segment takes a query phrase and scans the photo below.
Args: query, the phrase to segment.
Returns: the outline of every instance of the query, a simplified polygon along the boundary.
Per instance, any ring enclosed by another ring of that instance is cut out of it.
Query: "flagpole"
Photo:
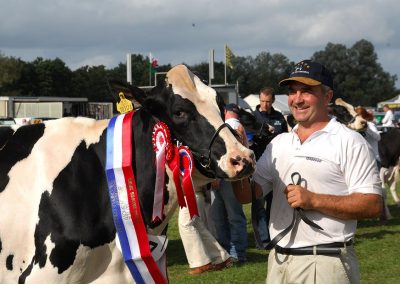
[[[227,47],[226,43],[224,49],[225,62],[224,71],[225,85],[227,85],[227,61],[226,63],[227,59],[227,55],[226,53]]]
[[[150,52],[149,55],[149,86],[151,86],[151,73],[152,65],[151,67],[152,62],[152,58],[151,58],[152,56]]]

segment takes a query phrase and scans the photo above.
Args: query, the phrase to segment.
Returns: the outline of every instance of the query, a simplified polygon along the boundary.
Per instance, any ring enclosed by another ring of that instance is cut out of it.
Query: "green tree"
[[[327,66],[333,73],[335,86],[335,97],[340,97],[354,105],[373,106],[378,102],[392,97],[396,95],[395,82],[397,77],[384,71],[382,67],[378,62],[374,47],[369,41],[362,39],[354,44],[350,49],[341,44],[328,43],[324,50],[314,53],[312,59],[320,62]]]
[[[37,96],[52,96],[56,97],[61,96],[71,96],[71,86],[72,72],[65,64],[61,59],[57,58],[53,60],[45,59],[39,57],[32,62],[36,76],[35,92],[34,95]]]
[[[233,61],[234,67],[230,73],[228,73],[228,77],[230,82],[238,82],[239,86],[239,91],[242,95],[244,97],[249,94],[255,92],[256,87],[252,87],[253,79],[256,74],[255,69],[255,64],[254,59],[250,56],[243,57],[239,56],[235,56],[232,61]]]
[[[17,58],[4,56],[4,55],[0,53],[0,94],[6,96],[15,96],[20,94],[20,90],[15,86],[20,79],[23,66],[23,62]]]
[[[269,86],[274,88],[278,90],[278,82],[282,79],[290,68],[290,63],[287,57],[281,54],[271,54],[267,52],[261,52],[255,59],[255,75],[253,78],[252,86],[253,88],[253,93],[257,93],[261,88],[265,86]]]
[[[85,66],[78,69],[73,72],[73,92],[72,92],[75,97],[86,97],[90,101],[105,102],[109,102],[113,101],[113,97],[108,88],[107,83],[107,71],[104,65],[100,65],[98,66]]]
[[[290,70],[292,65],[287,57],[282,54],[271,54],[268,52],[260,52],[254,59],[250,56],[244,57],[234,57],[234,66],[232,78],[238,80],[240,88],[240,92],[246,95],[252,93],[257,94],[262,87],[269,86],[275,88],[277,93],[285,91],[283,90],[285,89],[279,88],[278,83]]]

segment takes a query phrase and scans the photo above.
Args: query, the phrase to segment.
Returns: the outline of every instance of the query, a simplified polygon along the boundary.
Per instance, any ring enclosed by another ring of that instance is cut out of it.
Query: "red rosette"
[[[156,153],[164,146],[165,146],[166,156],[166,160],[168,161],[172,159],[174,153],[173,152],[173,148],[171,142],[171,138],[169,129],[167,125],[163,122],[157,122],[153,128],[153,133],[152,137],[153,149]]]
[[[191,152],[187,146],[183,146],[183,145],[178,148],[178,152],[180,157],[180,169],[182,177],[184,175],[184,171],[187,170],[189,171],[190,175],[193,173],[193,157]]]

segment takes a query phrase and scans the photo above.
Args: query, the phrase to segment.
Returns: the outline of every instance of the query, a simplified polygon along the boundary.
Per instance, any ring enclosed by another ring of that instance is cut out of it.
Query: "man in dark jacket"
[[[259,144],[266,146],[273,137],[284,132],[288,132],[288,128],[287,123],[282,113],[276,110],[272,106],[275,100],[274,88],[269,87],[265,87],[260,90],[259,95],[260,104],[256,106],[256,110],[254,113],[257,119],[261,122],[266,123],[270,126],[269,129],[273,136],[264,138],[268,140]],[[270,208],[272,200],[272,191],[263,198],[253,200],[252,205],[252,220],[255,233],[256,246],[261,249],[268,243],[270,239],[268,230],[268,226],[270,213]],[[257,149],[262,153],[266,149]],[[257,159],[259,156],[256,151]]]
[[[269,124],[272,128],[272,132],[277,135],[283,132],[288,132],[288,129],[286,121],[284,117],[280,112],[275,110],[272,106],[275,100],[275,96],[273,88],[265,87],[260,90],[259,96],[260,104],[256,106],[255,114],[258,120],[265,123]]]

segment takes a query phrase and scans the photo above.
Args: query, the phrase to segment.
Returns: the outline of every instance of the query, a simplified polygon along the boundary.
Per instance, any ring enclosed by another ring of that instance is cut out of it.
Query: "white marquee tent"
[[[250,109],[253,111],[255,111],[257,105],[259,105],[259,95],[257,94],[250,94],[243,99],[239,98],[239,106],[242,108],[246,109]],[[285,115],[290,114],[290,110],[287,104],[287,95],[281,94],[283,95],[275,95],[275,101],[273,105],[274,109],[281,112],[281,113]]]
[[[400,95],[395,96],[395,97],[385,101],[379,102],[377,103],[377,107],[379,108],[383,108],[383,105],[388,104],[390,108],[397,109],[395,108],[400,108]]]

